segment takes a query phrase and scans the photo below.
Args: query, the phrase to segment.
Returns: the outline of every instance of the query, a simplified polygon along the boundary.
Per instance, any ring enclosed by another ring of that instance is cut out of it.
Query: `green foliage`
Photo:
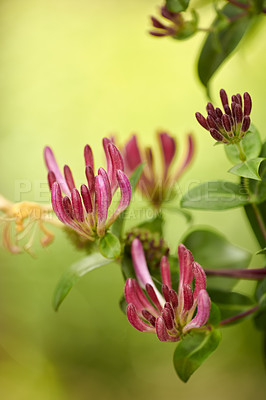
[[[62,302],[65,298],[75,283],[83,276],[89,272],[106,264],[110,263],[110,259],[105,258],[99,253],[94,253],[82,259],[71,266],[63,275],[58,283],[54,293],[53,302],[53,308],[57,311]]]
[[[259,170],[261,163],[266,159],[264,158],[255,158],[249,160],[242,163],[240,163],[231,168],[228,172],[230,172],[235,175],[256,180],[261,181],[261,178],[259,174]]]
[[[237,16],[242,14],[243,10],[240,9],[230,4],[226,4],[222,10],[218,15],[212,25],[212,31],[209,33],[201,51],[198,63],[198,74],[200,79],[204,86],[208,88],[209,82],[212,77],[219,67],[230,55],[237,46],[246,32],[251,22],[251,16],[247,15],[237,19]],[[230,18],[232,18],[233,22],[230,22]]]
[[[214,210],[218,211],[225,210],[242,206],[249,203],[249,199],[248,195],[245,191],[241,185],[226,181],[212,181],[206,182],[196,186],[191,189],[182,197],[181,202],[181,206],[186,208],[204,210]]]
[[[259,156],[262,148],[262,145],[260,135],[258,131],[254,125],[251,125],[249,130],[245,135],[245,136],[241,141],[241,145],[245,154],[247,160],[253,159]],[[229,160],[234,164],[238,164],[239,162],[239,152],[238,148],[236,144],[229,144],[225,146],[224,145],[225,152]]]
[[[99,242],[99,250],[101,254],[105,257],[109,259],[113,259],[118,258],[121,252],[121,245],[119,240],[116,236],[109,232],[107,232],[104,237],[101,238]]]
[[[227,269],[247,268],[251,259],[251,254],[246,250],[240,248],[232,244],[223,236],[215,231],[204,228],[201,228],[190,231],[183,239],[183,243],[192,253],[195,261],[199,262],[202,267],[208,269],[222,269],[229,268]],[[207,280],[207,289],[213,288],[224,289],[230,289],[236,283],[236,279],[230,278],[213,277],[209,276]],[[216,299],[211,299],[216,303]]]
[[[188,7],[190,0],[166,0],[166,5],[169,11],[178,13],[179,12],[185,11]]]
[[[211,306],[209,318],[207,322],[207,325],[211,325],[212,327],[216,327],[218,326],[220,321],[221,321],[221,313],[219,308],[212,300],[211,302]]]
[[[221,334],[219,330],[197,331],[195,330],[186,335],[183,340],[180,341],[177,346],[174,355],[174,366],[177,373],[179,377],[183,382],[187,382],[190,377],[212,353],[216,349],[220,342],[221,338]]]

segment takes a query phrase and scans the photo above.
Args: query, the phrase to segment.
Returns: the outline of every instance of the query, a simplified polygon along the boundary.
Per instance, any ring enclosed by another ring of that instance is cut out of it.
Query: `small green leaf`
[[[260,330],[265,331],[266,329],[266,292],[260,299],[259,304],[259,308],[254,318],[254,322],[257,329]]]
[[[225,290],[217,289],[208,289],[208,293],[210,297],[215,303],[219,308],[221,315],[221,319],[224,320],[228,318],[232,317],[245,311],[252,307],[254,304],[253,300],[247,296],[239,293]],[[233,322],[234,323],[242,322],[242,318]],[[227,327],[231,324],[226,324]]]
[[[244,207],[247,217],[255,235],[259,244],[263,249],[265,245],[265,238],[264,234],[261,229],[261,223],[263,223],[265,227],[266,225],[266,200],[264,203],[258,204],[249,204]],[[260,220],[262,221],[258,222],[258,216]]]
[[[248,189],[249,191],[252,195],[252,202],[258,203],[258,204],[262,203],[266,201],[266,160],[264,160],[260,165],[259,170],[259,174],[261,178],[261,182],[253,179],[248,180]],[[266,142],[262,145],[262,149],[260,155],[261,158],[266,158]],[[266,209],[266,207],[263,208]]]
[[[192,228],[183,239],[182,242],[192,253],[194,258],[203,268],[210,269],[227,269],[247,268],[250,262],[252,255],[247,251],[234,245],[223,236],[213,230],[210,230],[206,228]],[[213,277],[209,276],[207,279],[207,289],[213,288],[224,289],[231,289],[238,280],[230,278]],[[212,300],[216,303],[216,299],[212,298]]]
[[[254,125],[251,125],[248,132],[246,133],[245,137],[241,140],[241,144],[243,148],[243,150],[246,156],[247,160],[255,158],[259,156],[262,148],[262,145],[260,135],[258,131]],[[240,160],[239,157],[239,152],[236,144],[229,144],[225,146],[224,145],[225,152],[229,160],[234,164],[238,164]]]
[[[209,33],[201,51],[198,63],[198,71],[199,77],[204,86],[208,88],[209,81],[222,63],[227,59],[239,43],[247,30],[252,20],[250,16],[246,15],[236,19],[232,22],[227,21],[219,16],[217,17],[212,25],[214,31]],[[226,18],[234,18],[244,11],[230,4],[226,4],[226,5],[221,12]]]
[[[218,330],[213,330],[209,331],[196,331],[192,332],[185,336],[183,340],[179,342],[176,348],[174,355],[174,366],[177,373],[180,378],[183,382],[187,382],[190,377],[212,353],[216,349],[220,342],[221,338],[221,332]]]
[[[107,232],[104,237],[101,238],[99,242],[99,250],[101,254],[105,257],[109,259],[113,259],[118,258],[121,252],[121,245],[119,240],[116,236],[109,232]]]
[[[212,300],[211,302],[211,308],[209,318],[207,324],[208,325],[212,325],[210,326],[216,327],[218,326],[220,321],[221,321],[221,313],[219,308]],[[209,291],[208,294],[210,294]]]
[[[166,0],[166,5],[168,10],[172,12],[178,13],[179,12],[185,11],[188,7],[190,0]]]
[[[128,212],[129,207],[122,213],[121,213],[114,223],[112,225],[111,229],[113,234],[120,238],[122,237],[123,230],[127,212]],[[129,179],[131,187],[131,197],[133,198],[136,188],[138,182],[144,169],[145,163],[142,163],[136,168]]]
[[[228,172],[238,176],[261,181],[261,178],[259,174],[259,168],[261,164],[265,159],[266,158],[255,158],[249,160],[242,163],[240,163],[231,168]]]
[[[257,301],[261,301],[260,300],[266,293],[266,278],[264,279],[263,280],[258,282],[256,290],[256,297]]]
[[[181,202],[181,206],[185,208],[204,210],[215,210],[219,211],[239,207],[248,204],[249,200],[248,196],[246,192],[241,185],[230,182],[224,181],[209,181],[196,186],[191,189],[182,197]]]
[[[56,312],[60,305],[71,289],[76,282],[84,275],[93,270],[109,263],[110,263],[110,260],[104,257],[99,253],[94,253],[82,259],[71,266],[63,275],[57,285],[53,298],[53,306]]]

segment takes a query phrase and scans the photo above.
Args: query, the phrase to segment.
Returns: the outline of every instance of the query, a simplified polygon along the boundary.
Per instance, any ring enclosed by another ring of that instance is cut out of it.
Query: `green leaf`
[[[215,303],[219,308],[221,315],[221,319],[224,320],[231,317],[243,312],[251,308],[254,303],[252,299],[245,295],[235,292],[228,291],[219,289],[208,289],[208,293],[210,297]],[[240,319],[233,322],[234,323],[242,322],[243,319]],[[226,324],[227,327],[232,324]]]
[[[260,330],[265,331],[266,329],[266,292],[260,299],[259,304],[259,308],[254,318],[254,322],[257,329]]]
[[[121,252],[121,245],[119,240],[116,236],[109,232],[107,232],[104,237],[101,238],[99,242],[99,250],[101,254],[105,257],[109,259],[113,259],[118,258]]]
[[[191,213],[178,207],[168,206],[163,205],[162,208],[164,211],[168,211],[173,213],[178,214],[184,217],[185,218],[187,223],[192,223],[193,219],[193,217]]]
[[[249,200],[248,195],[241,185],[230,182],[224,181],[209,181],[196,186],[191,189],[182,197],[181,202],[181,206],[185,208],[204,210],[215,210],[219,211],[239,207],[248,204]]]
[[[209,33],[201,51],[198,63],[198,74],[201,81],[205,87],[208,87],[209,81],[222,63],[227,59],[239,43],[247,30],[252,20],[249,15],[236,19],[232,22],[226,21],[225,18],[235,17],[244,11],[230,4],[227,4],[221,12],[223,18],[220,16],[217,17],[211,27],[218,30],[218,32],[211,32]]]
[[[257,301],[261,301],[260,300],[266,293],[266,278],[258,282],[256,290],[256,294],[255,294]]]
[[[179,12],[185,11],[188,7],[190,0],[166,0],[166,5],[168,10],[172,12],[178,13]]]
[[[153,218],[145,221],[136,226],[138,227],[136,228],[143,228],[148,230],[153,233],[159,233],[162,237],[163,233],[164,219],[162,214],[160,213]]]
[[[75,283],[84,275],[93,270],[109,263],[110,263],[110,260],[104,257],[99,253],[94,253],[82,259],[71,266],[63,275],[57,285],[53,298],[53,306],[56,312],[60,305],[67,295]]]
[[[121,213],[114,223],[112,225],[111,229],[113,234],[120,238],[122,237],[123,232],[124,224],[129,207],[122,213]],[[137,184],[140,178],[145,165],[145,163],[142,163],[136,168],[129,179],[131,187],[131,195],[132,199],[135,192]]]
[[[250,224],[259,244],[263,249],[265,245],[265,238],[263,233],[261,229],[261,225],[262,224],[258,223],[257,215],[259,215],[259,217],[262,221],[265,227],[266,225],[266,200],[264,203],[260,204],[250,204],[245,206],[244,209]]]
[[[221,313],[219,308],[212,300],[211,302],[211,306],[209,318],[207,324],[208,325],[212,325],[210,326],[216,327],[218,326],[220,321],[221,321]]]
[[[261,178],[259,174],[259,168],[261,164],[265,159],[266,158],[255,158],[238,164],[231,168],[228,172],[238,176],[257,180],[261,181]]]
[[[257,252],[256,251],[256,255],[265,254],[266,254],[266,247],[264,247],[264,248],[260,250]]]
[[[177,373],[179,377],[183,382],[187,382],[190,377],[212,353],[216,349],[220,342],[221,338],[221,334],[219,330],[213,330],[209,331],[196,331],[192,332],[185,336],[183,340],[179,342],[176,348],[174,355],[174,366]]]
[[[251,125],[248,132],[246,133],[245,137],[241,140],[241,144],[243,148],[243,150],[246,156],[247,160],[255,158],[259,156],[262,148],[262,145],[260,135],[258,131],[254,125]],[[239,158],[239,152],[236,144],[229,144],[225,146],[224,145],[225,152],[229,160],[234,164],[238,164],[240,159]]]
[[[247,251],[232,244],[223,236],[213,230],[210,230],[206,228],[195,228],[189,231],[182,241],[182,242],[192,253],[194,258],[203,268],[210,269],[227,269],[247,268],[250,262],[252,255]],[[207,289],[213,288],[224,289],[230,289],[238,280],[231,278],[217,277],[209,276],[207,279]],[[217,300],[211,299],[215,302]]]
[[[264,160],[260,165],[259,170],[259,174],[261,178],[261,182],[253,179],[248,180],[248,190],[252,195],[251,203],[252,202],[258,203],[262,203],[266,201],[266,160]],[[266,142],[265,142],[262,147],[261,154],[260,152],[260,157],[265,158],[266,158]]]

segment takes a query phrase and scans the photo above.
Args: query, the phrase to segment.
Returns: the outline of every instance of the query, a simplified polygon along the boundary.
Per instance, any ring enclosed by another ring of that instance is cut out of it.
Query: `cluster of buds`
[[[87,185],[82,184],[79,192],[75,185],[71,170],[66,164],[64,167],[64,177],[63,177],[50,147],[46,147],[44,151],[45,162],[48,169],[48,181],[51,192],[51,199],[53,208],[59,220],[82,236],[91,241],[103,236],[111,225],[128,206],[131,199],[131,187],[128,179],[124,172],[124,165],[122,157],[119,151],[110,139],[104,138],[103,143],[107,164],[107,171],[103,168],[98,168],[98,175],[94,175],[94,162],[92,150],[88,144],[84,148],[85,172],[87,180]],[[120,202],[112,215],[108,217],[108,211],[118,186],[120,187]],[[62,192],[65,194],[63,198]]]
[[[230,108],[227,95],[224,89],[220,89],[220,96],[224,110],[224,114],[220,107],[215,109],[212,103],[208,103],[206,109],[208,114],[207,118],[198,112],[195,115],[197,120],[203,128],[209,131],[211,135],[216,141],[225,143],[226,144],[234,144],[239,142],[244,137],[250,126],[250,117],[252,102],[249,93],[245,92],[243,96],[243,102],[240,94],[233,95],[231,100],[231,108]]]
[[[172,288],[169,263],[167,257],[162,257],[161,261],[162,295],[154,284],[148,270],[142,246],[139,240],[135,239],[132,244],[131,255],[137,280],[133,279],[127,279],[125,286],[125,296],[127,303],[127,316],[129,321],[133,327],[142,332],[152,332],[156,333],[159,340],[164,341],[175,342],[181,340],[183,336],[193,329],[204,328],[208,329],[206,325],[209,318],[211,304],[209,296],[206,290],[206,277],[205,273],[200,265],[194,261],[191,253],[184,245],[180,244],[178,248],[179,262],[179,284],[178,293]],[[194,291],[191,287],[194,279]],[[147,291],[148,298],[143,290]]]
[[[170,36],[176,39],[185,39],[191,36],[196,32],[197,28],[197,18],[195,14],[196,13],[192,14],[194,20],[190,21],[185,21],[181,13],[177,12],[172,12],[168,10],[166,6],[162,6],[160,10],[161,16],[167,20],[168,24],[166,25],[158,20],[158,19],[152,16],[151,20],[153,27],[157,29],[149,32],[152,35],[158,37],[163,37]]]
[[[125,241],[126,249],[131,249],[132,242],[136,238],[141,242],[149,268],[152,269],[157,269],[160,265],[160,261],[163,256],[167,256],[169,253],[169,248],[166,243],[164,239],[162,238],[158,232],[151,232],[144,228],[138,227],[140,228],[133,228],[126,236]]]
[[[163,160],[163,164],[162,173],[158,175],[155,169],[153,152],[150,146],[143,151],[141,151],[135,135],[134,134],[126,144],[123,151],[126,171],[130,175],[135,169],[139,165],[144,161],[146,164],[138,184],[138,187],[144,196],[158,209],[164,201],[170,198],[170,191],[181,176],[190,164],[194,154],[194,142],[191,134],[187,134],[187,148],[183,162],[181,164],[175,172],[170,174],[170,172],[176,152],[176,143],[175,138],[164,132],[158,134],[159,142]]]
[[[6,249],[12,253],[16,254],[24,250],[33,255],[32,248],[34,240],[39,229],[42,234],[40,241],[42,246],[45,247],[49,245],[53,240],[54,236],[52,232],[46,228],[45,223],[49,223],[53,225],[61,226],[61,224],[58,220],[53,218],[51,207],[32,202],[25,201],[16,203],[11,202],[0,195],[0,222],[3,227],[3,244]]]

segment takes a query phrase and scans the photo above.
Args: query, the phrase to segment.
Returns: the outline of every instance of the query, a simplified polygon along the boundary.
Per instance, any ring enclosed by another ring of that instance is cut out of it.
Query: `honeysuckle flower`
[[[160,132],[158,135],[159,144],[162,157],[162,169],[159,174],[154,165],[158,161],[154,159],[153,150],[149,147],[144,150],[140,149],[135,135],[132,136],[125,146],[123,152],[126,170],[129,175],[134,171],[137,166],[143,162],[147,163],[146,164],[138,184],[138,188],[141,190],[142,194],[150,200],[156,208],[160,208],[161,204],[170,196],[170,190],[189,166],[191,164],[194,154],[195,146],[192,134],[187,134],[187,147],[183,161],[181,163],[175,171],[171,170],[173,166],[174,159],[176,154],[176,139],[165,132]]]
[[[0,222],[3,227],[2,236],[3,244],[6,249],[15,254],[20,253],[23,249],[33,255],[32,246],[38,232],[39,230],[43,234],[40,240],[41,246],[46,247],[53,241],[54,235],[45,225],[47,223],[58,226],[62,226],[60,222],[53,218],[51,206],[43,205],[37,203],[25,201],[16,203],[11,202],[2,196],[0,194]]]
[[[104,138],[103,143],[107,164],[107,171],[102,167],[98,169],[98,175],[95,176],[93,154],[90,146],[86,145],[84,149],[85,169],[85,173],[87,180],[87,184],[82,184],[79,191],[76,187],[70,168],[66,164],[64,167],[64,177],[61,173],[53,153],[50,147],[44,148],[44,155],[45,161],[48,171],[48,180],[51,193],[51,198],[53,209],[60,221],[77,232],[80,235],[93,242],[98,237],[102,237],[111,225],[128,206],[131,199],[131,188],[130,183],[124,171],[124,163],[121,154],[111,140]],[[120,187],[120,201],[114,212],[108,218],[108,211],[118,186]]]
[[[233,95],[231,99],[231,107],[229,106],[228,97],[224,89],[220,89],[220,95],[221,101],[224,109],[224,113],[220,108],[214,108],[213,104],[209,102],[206,107],[206,109],[208,114],[206,118],[198,112],[195,115],[197,120],[203,128],[209,131],[211,135],[216,141],[225,143],[226,144],[236,144],[240,142],[243,137],[244,137],[250,126],[250,115],[252,106],[252,102],[249,93],[245,92],[243,96],[243,102],[240,94]]]
[[[191,252],[181,243],[178,248],[179,262],[179,284],[178,293],[172,289],[169,262],[166,256],[162,257],[160,266],[161,270],[162,284],[162,293],[159,292],[151,278],[146,262],[143,250],[141,243],[138,239],[134,239],[131,250],[133,265],[137,279],[127,279],[125,286],[125,296],[127,303],[127,316],[129,321],[133,327],[142,332],[155,332],[160,341],[176,342],[193,329],[204,328],[209,318],[211,304],[209,296],[206,290],[206,276],[201,266],[196,262],[194,262]],[[194,280],[194,290],[191,288]]]

